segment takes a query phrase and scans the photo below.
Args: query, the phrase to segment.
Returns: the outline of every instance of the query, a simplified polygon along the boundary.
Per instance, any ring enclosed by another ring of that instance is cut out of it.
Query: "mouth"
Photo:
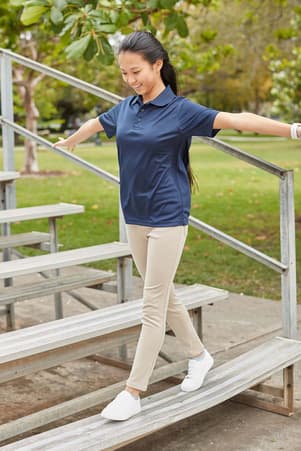
[[[136,86],[132,86],[133,89],[136,90],[140,89],[142,86],[142,84]]]

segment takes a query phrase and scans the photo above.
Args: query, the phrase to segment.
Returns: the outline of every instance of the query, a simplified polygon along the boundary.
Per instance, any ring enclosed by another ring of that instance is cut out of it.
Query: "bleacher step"
[[[45,255],[24,258],[24,259],[10,261],[0,263],[0,278],[14,277],[59,268],[78,265],[107,259],[130,256],[131,252],[128,243],[116,242],[103,244],[53,253]]]
[[[54,218],[61,217],[67,215],[81,213],[84,211],[84,207],[80,205],[65,203],[60,203],[56,204],[20,208],[0,210],[0,224],[7,223],[11,223],[21,221],[37,219],[46,218]]]
[[[0,249],[12,248],[24,246],[39,245],[39,244],[49,242],[49,237],[50,237],[49,233],[35,232],[34,230],[33,232],[16,234],[17,235],[1,236],[0,239]]]
[[[5,305],[19,301],[22,301],[40,297],[71,290],[77,289],[83,287],[91,287],[102,284],[106,282],[114,280],[117,277],[112,273],[111,273],[100,270],[92,274],[80,274],[63,275],[30,283],[31,284],[25,284],[18,286],[14,286],[0,289],[0,305]]]
[[[103,419],[99,414],[59,427],[47,431],[2,447],[2,451],[32,451],[36,450],[51,451],[72,451],[76,450],[95,451],[116,449],[127,444],[186,418],[204,411],[225,401],[266,379],[276,372],[293,364],[301,358],[301,342],[280,337],[275,337],[253,349],[217,367],[210,371],[201,389],[189,393],[181,392],[179,385],[142,399],[142,412],[129,420],[118,422]]]
[[[103,308],[102,309],[73,316],[6,333],[0,335],[0,365],[15,364],[20,361],[25,366],[25,358],[31,358],[35,355],[41,359],[42,352],[46,357],[47,352],[61,349],[73,344],[83,343],[83,345],[89,340],[105,337],[124,330],[140,326],[141,323],[143,300],[140,299]],[[205,305],[228,298],[228,293],[224,290],[219,289],[196,284],[191,286],[176,289],[176,294],[185,305],[188,310],[195,309]],[[16,377],[16,373],[14,369],[9,369],[7,373],[2,369],[0,381],[4,381],[3,377],[8,378]],[[54,362],[54,356],[51,361]]]

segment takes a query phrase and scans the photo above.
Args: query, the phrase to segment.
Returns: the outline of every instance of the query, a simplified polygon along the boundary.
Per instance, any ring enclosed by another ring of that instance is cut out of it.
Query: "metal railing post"
[[[0,54],[1,76],[1,113],[4,118],[13,122],[14,118],[13,113],[13,97],[12,74],[12,66],[10,57],[4,54]],[[3,152],[3,167],[4,171],[15,171],[14,162],[14,130],[9,126],[5,124],[2,124]],[[16,204],[15,183],[11,183],[7,188],[6,203],[6,208],[15,208]]]
[[[117,276],[117,302],[126,302],[130,299],[132,292],[132,257],[123,257],[118,259]],[[127,243],[128,242],[126,230],[125,222],[121,206],[119,201],[119,241]]]
[[[1,113],[3,117],[11,121],[14,121],[13,108],[13,96],[12,73],[12,64],[9,56],[2,54],[0,55],[1,75]],[[3,167],[4,171],[14,171],[14,132],[12,128],[5,124],[2,124],[3,154]],[[15,208],[16,204],[16,194],[15,183],[13,182],[8,184],[5,191],[4,208]],[[14,304],[8,304],[6,307],[6,317],[8,329],[16,329],[15,314],[15,308]],[[11,249],[3,249],[3,261],[7,261],[11,260]],[[10,224],[7,223],[2,225],[2,235],[6,236],[10,235]],[[12,278],[8,278],[4,280],[4,287],[12,286],[13,282]]]
[[[117,259],[117,302],[120,303],[127,302],[130,298],[132,294],[132,278],[133,266],[131,257],[122,257]],[[119,202],[119,242],[128,242],[125,222],[124,217],[121,206],[120,201]],[[119,355],[122,360],[126,361],[128,358],[127,346],[128,345],[124,344],[119,347]]]
[[[282,305],[283,331],[283,336],[289,338],[295,339],[297,335],[297,313],[296,274],[296,260],[295,237],[295,223],[294,200],[294,186],[293,171],[288,171],[280,179],[280,228],[281,250],[281,261],[287,266],[287,270],[282,274],[281,279]]]

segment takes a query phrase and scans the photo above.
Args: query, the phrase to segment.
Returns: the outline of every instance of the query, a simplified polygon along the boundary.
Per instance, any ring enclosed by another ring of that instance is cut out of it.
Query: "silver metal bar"
[[[274,175],[281,177],[288,171],[274,164],[260,158],[254,155],[248,153],[240,149],[223,142],[215,138],[203,137],[193,137],[205,143],[233,156],[261,169]]]
[[[50,244],[50,253],[54,253],[58,252],[58,238],[57,233],[56,218],[49,218],[48,221],[49,226]],[[62,294],[60,293],[55,293],[54,295],[55,313],[55,319],[60,319],[64,317],[63,312],[63,307]],[[60,270],[56,268],[52,271],[51,272],[53,277],[58,277],[60,273]]]
[[[13,97],[12,74],[12,67],[10,58],[5,55],[0,55],[1,73],[1,114],[7,119],[13,122],[14,121],[13,108]],[[14,156],[14,132],[9,126],[4,124],[2,127],[3,151],[3,169],[6,171],[15,171]],[[3,196],[3,209],[11,208],[15,208],[16,204],[16,195],[15,182],[10,183],[5,185],[5,188]],[[6,305],[6,311],[7,329],[16,329],[15,314],[15,305]],[[10,234],[10,224],[2,224],[2,235],[6,236]],[[3,254],[3,260],[7,261],[11,260],[11,249],[4,249]],[[4,279],[4,287],[12,286],[13,282],[12,278]]]
[[[231,247],[260,262],[278,272],[282,274],[287,270],[287,265],[284,264],[271,257],[240,241],[205,223],[196,218],[189,216],[189,224],[198,229],[213,237]]]
[[[119,178],[82,159],[74,154],[64,150],[60,148],[54,147],[52,143],[41,137],[34,134],[23,127],[16,124],[0,116],[0,122],[7,125],[23,136],[27,137],[37,142],[41,145],[57,153],[87,169],[106,180],[119,186]]]
[[[11,60],[5,55],[0,55],[1,73],[1,113],[4,118],[12,122],[14,121],[13,108],[13,98],[12,75],[12,71]],[[3,144],[3,167],[4,171],[15,171],[14,156],[14,131],[5,123],[2,128]],[[15,208],[16,203],[15,198],[15,186],[13,182],[7,186],[6,195],[6,208]]]
[[[295,226],[294,197],[294,192],[293,171],[289,171],[284,177],[280,179],[280,227],[281,249],[281,260],[287,265],[288,269],[281,277],[282,305],[283,336],[294,339],[297,337],[297,310],[296,306],[297,302],[296,283],[296,271]]]
[[[118,260],[117,265],[117,302],[124,302],[128,301],[131,297],[132,291],[132,257],[127,257]],[[119,241],[122,242],[127,243],[128,241],[126,227],[124,217],[122,210],[120,200],[119,203]]]
[[[132,285],[133,265],[132,258],[118,258],[117,261],[117,303],[121,303],[129,301],[132,295]],[[125,221],[121,205],[120,198],[119,201],[119,241],[127,243],[128,241],[126,228]],[[122,360],[128,360],[128,348],[126,343],[118,347],[119,358]]]
[[[2,56],[12,60],[22,65],[38,71],[39,72],[43,73],[59,80],[67,83],[86,92],[93,94],[98,97],[102,98],[115,104],[119,103],[123,98],[117,95],[98,87],[77,78],[64,73],[56,69],[51,68],[45,65],[32,60],[6,49],[0,49],[0,56]]]

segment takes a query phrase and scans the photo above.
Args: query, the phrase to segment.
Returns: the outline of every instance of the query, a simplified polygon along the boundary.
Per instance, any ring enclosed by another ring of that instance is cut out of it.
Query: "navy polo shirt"
[[[155,227],[163,227],[183,225],[188,224],[190,209],[190,189],[187,171],[188,153],[192,136],[206,136],[213,137],[218,131],[213,129],[213,123],[218,111],[194,103],[184,97],[176,96],[168,85],[161,94],[154,99],[144,104],[140,95],[129,96],[108,111],[102,114],[98,118],[106,134],[110,138],[116,135],[120,177],[120,194],[121,204],[126,223]]]

